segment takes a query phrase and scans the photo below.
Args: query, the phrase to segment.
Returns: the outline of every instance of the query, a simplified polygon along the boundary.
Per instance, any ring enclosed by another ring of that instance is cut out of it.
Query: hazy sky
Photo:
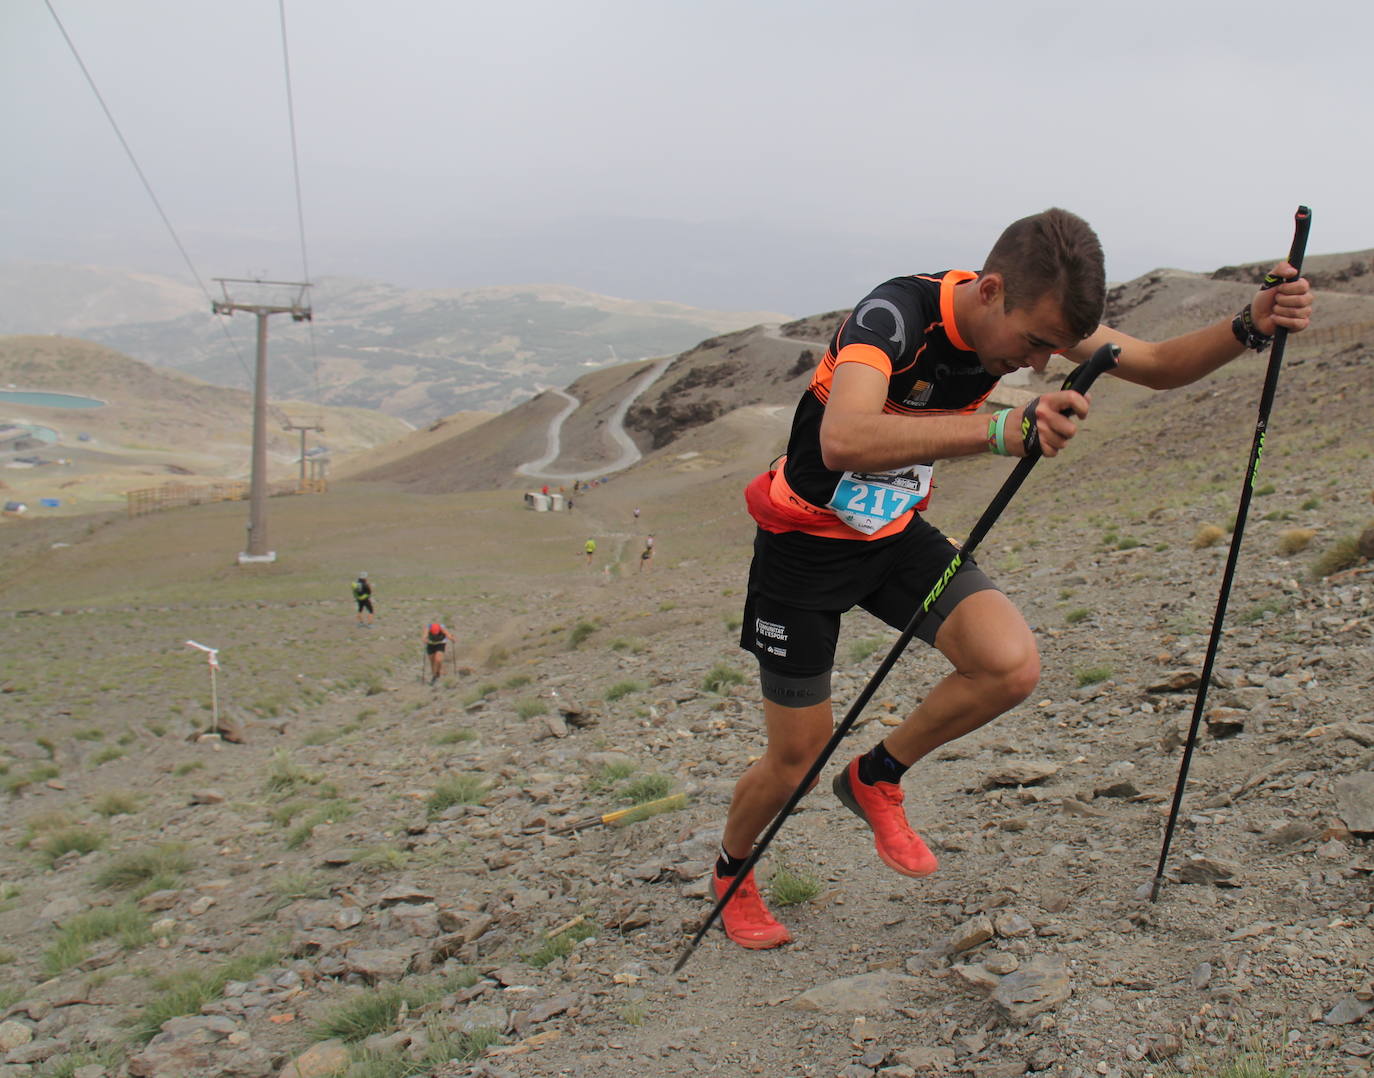
[[[1373,5],[1353,2],[1099,3],[669,0],[285,0],[309,269],[317,276],[346,273],[421,287],[558,280],[614,294],[801,314],[851,304],[872,284],[897,273],[977,265],[1007,221],[1056,203],[1082,214],[1100,230],[1115,280],[1164,264],[1200,270],[1285,252],[1297,202],[1314,207],[1313,253],[1374,247]],[[50,0],[202,276],[302,276],[278,0]],[[0,256],[125,266],[190,277],[43,0],[4,0],[0,5]]]

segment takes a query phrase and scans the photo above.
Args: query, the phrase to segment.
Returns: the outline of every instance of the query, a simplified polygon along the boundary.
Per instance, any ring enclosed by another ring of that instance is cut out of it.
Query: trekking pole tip
[[[671,973],[675,974],[679,973],[683,968],[694,952],[695,948],[695,944],[691,943],[687,947],[674,963]]]

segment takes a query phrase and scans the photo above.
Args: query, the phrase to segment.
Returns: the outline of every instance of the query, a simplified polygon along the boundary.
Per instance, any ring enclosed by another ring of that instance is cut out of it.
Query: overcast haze
[[[991,0],[973,4],[519,0],[483,5],[412,0],[285,0],[310,274],[350,274],[421,287],[560,281],[614,295],[800,314],[847,305],[887,275],[977,264],[1006,221],[1056,203],[1084,215],[1101,233],[1115,281],[1163,264],[1199,270],[1283,253],[1297,202],[1314,207],[1313,253],[1374,247],[1371,42],[1374,4],[1320,3],[1042,5]],[[201,276],[302,276],[277,0],[51,0]],[[43,0],[4,0],[0,15],[1,257],[122,266],[190,277]]]

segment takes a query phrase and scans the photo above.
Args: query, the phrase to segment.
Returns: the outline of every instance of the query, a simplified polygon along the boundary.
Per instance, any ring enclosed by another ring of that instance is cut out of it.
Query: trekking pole
[[[1237,563],[1255,480],[1264,446],[1268,420],[1275,393],[1288,331],[1279,325],[1275,332],[1259,407],[1253,442],[1241,492],[1229,553],[1222,580],[1207,650],[1160,855],[1149,896],[1152,904],[1157,900],[1176,823],[1218,649],[1231,586]],[[1295,231],[1288,259],[1299,277],[1310,226],[1311,209],[1300,205],[1295,214]],[[1264,288],[1277,286],[1282,281],[1272,275],[1265,275]]]
[[[994,524],[1042,454],[1037,448],[1019,461],[924,600],[834,732],[829,740],[742,866],[701,927],[693,937],[672,968],[675,973],[681,970],[743,881],[763,854],[785,821],[808,791],[919,628],[945,588]],[[1089,360],[1070,373],[1060,388],[1085,393],[1100,374],[1115,367],[1120,348],[1107,343],[1095,351]]]

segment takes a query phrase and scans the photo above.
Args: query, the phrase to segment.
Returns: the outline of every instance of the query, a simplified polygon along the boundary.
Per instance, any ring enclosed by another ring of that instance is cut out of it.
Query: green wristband
[[[989,433],[988,438],[989,448],[995,455],[1010,456],[1010,451],[1006,448],[1005,435],[1006,421],[1012,410],[1011,408],[999,410],[993,417],[989,425]]]

